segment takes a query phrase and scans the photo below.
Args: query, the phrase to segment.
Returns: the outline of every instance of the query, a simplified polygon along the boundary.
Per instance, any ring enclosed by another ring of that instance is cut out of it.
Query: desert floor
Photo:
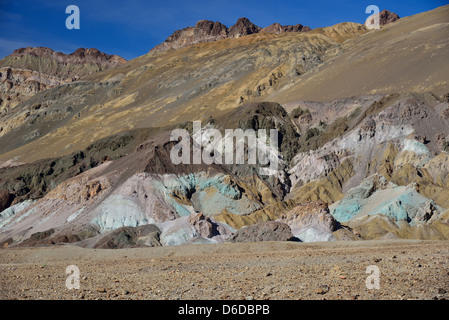
[[[73,246],[30,248],[9,248],[0,250],[0,299],[296,299],[449,299],[449,242],[439,241],[403,241],[370,241],[313,243],[269,242],[209,245],[186,245],[174,247],[141,248],[117,250],[85,249]],[[66,279],[73,276],[65,272],[69,264],[79,267],[80,289],[68,289],[65,283],[76,284]],[[373,288],[375,273],[367,273],[368,266],[377,266],[379,273],[379,289]]]

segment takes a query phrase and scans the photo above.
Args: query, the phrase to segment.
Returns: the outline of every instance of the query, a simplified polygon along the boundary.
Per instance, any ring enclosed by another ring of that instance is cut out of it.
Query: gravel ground
[[[364,299],[449,299],[449,243],[442,241],[360,241],[355,242],[300,243],[285,242],[229,243],[214,245],[190,245],[167,247],[112,250],[87,249],[71,246],[32,248],[11,248],[0,250],[0,299],[200,299]],[[74,264],[80,269],[80,288],[69,290],[66,286],[66,267]],[[379,267],[379,289],[368,289],[366,283],[372,284],[373,274],[367,274],[367,266]]]

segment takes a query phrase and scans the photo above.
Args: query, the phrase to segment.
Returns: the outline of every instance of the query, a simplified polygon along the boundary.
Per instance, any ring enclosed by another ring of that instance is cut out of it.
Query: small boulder
[[[340,226],[330,213],[327,204],[320,201],[316,202],[307,202],[299,204],[286,214],[276,221],[285,223],[290,227],[294,236],[304,242],[325,241],[332,241],[334,238],[332,233],[337,230]]]

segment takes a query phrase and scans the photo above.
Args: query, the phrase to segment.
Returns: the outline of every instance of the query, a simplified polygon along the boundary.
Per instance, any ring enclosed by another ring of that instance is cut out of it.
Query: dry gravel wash
[[[0,299],[7,299],[445,299],[449,298],[449,241],[403,241],[373,241],[310,243],[270,242],[204,245],[186,245],[174,247],[143,248],[116,250],[85,249],[71,246],[36,248],[0,249]],[[65,268],[70,265],[77,265],[80,270],[80,290],[67,290]],[[374,264],[380,268],[380,289],[366,289],[366,267]]]

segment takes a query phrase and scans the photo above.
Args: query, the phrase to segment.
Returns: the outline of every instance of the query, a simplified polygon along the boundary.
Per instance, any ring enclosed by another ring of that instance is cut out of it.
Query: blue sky
[[[138,0],[0,0],[0,59],[18,48],[30,46],[42,46],[66,53],[71,53],[80,47],[87,48],[96,48],[109,54],[117,54],[129,60],[144,54],[156,45],[164,41],[174,30],[193,25],[199,20],[204,19],[222,22],[229,27],[234,24],[239,17],[246,17],[261,28],[276,22],[283,24],[295,24],[300,23],[314,28],[328,26],[341,22],[348,21],[363,23],[368,15],[364,12],[367,6],[373,4],[378,6],[380,10],[388,9],[403,17],[426,11],[447,4],[447,1],[436,0],[380,1],[376,0],[368,1],[361,0],[339,1],[309,0],[305,1],[279,0],[260,0],[256,1],[234,0],[213,1],[209,0],[170,0],[164,1]],[[79,30],[69,30],[64,26],[68,15],[64,11],[68,5],[76,5],[80,8],[81,25]]]

